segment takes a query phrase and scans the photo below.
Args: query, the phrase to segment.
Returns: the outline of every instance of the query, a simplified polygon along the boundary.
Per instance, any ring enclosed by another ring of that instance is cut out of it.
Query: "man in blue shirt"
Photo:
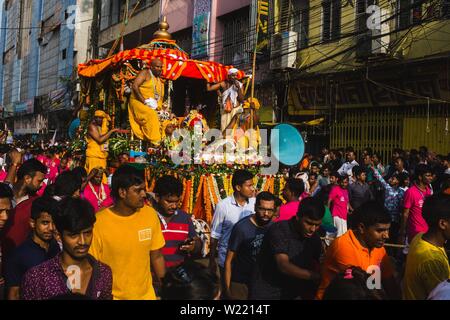
[[[20,296],[19,291],[23,276],[28,270],[56,256],[60,251],[60,247],[54,237],[55,229],[52,216],[55,209],[56,201],[48,198],[38,198],[32,202],[30,224],[32,232],[25,242],[24,242],[12,252],[6,263],[5,277],[9,300],[18,300]]]
[[[253,179],[253,174],[246,170],[236,170],[233,175],[232,180],[232,185],[234,192],[232,195],[219,202],[216,207],[211,226],[211,234],[210,255],[209,266],[212,272],[217,272],[216,252],[218,255],[218,263],[220,268],[222,284],[224,288],[224,265],[228,247],[228,243],[232,229],[238,221],[254,213],[255,201],[254,195],[255,191]]]
[[[255,209],[255,214],[244,218],[235,224],[230,237],[228,246],[228,250],[225,262],[225,294],[228,299],[248,300],[248,288],[256,259],[261,247],[264,236],[268,228],[272,223],[272,219],[276,211],[275,196],[269,192],[260,192],[256,198]]]

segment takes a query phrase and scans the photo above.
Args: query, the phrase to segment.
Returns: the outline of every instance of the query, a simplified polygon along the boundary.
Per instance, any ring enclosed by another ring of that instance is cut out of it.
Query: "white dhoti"
[[[221,131],[223,132],[231,121],[233,117],[237,112],[239,109],[239,107],[234,107],[231,112],[225,112],[225,111],[222,107],[220,111],[221,113]]]
[[[234,85],[232,85],[222,93],[221,102],[221,131],[224,131],[236,113],[240,104],[238,100],[238,88]],[[229,104],[230,102],[232,106],[228,106],[231,112],[227,112],[225,111],[227,104],[227,99]],[[240,89],[243,85],[239,82]]]

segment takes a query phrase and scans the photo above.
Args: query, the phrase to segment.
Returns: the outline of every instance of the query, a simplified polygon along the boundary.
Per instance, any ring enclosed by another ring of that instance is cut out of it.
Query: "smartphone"
[[[182,246],[189,245],[191,245],[193,243],[194,239],[190,238],[187,239],[182,243],[179,244],[179,248],[181,251]]]

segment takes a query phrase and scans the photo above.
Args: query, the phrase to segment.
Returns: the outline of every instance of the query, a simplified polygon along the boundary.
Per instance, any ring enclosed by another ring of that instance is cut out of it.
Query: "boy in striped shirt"
[[[183,190],[183,186],[181,182],[173,176],[165,175],[157,180],[154,191],[155,195],[154,207],[158,214],[161,224],[162,231],[166,244],[162,250],[167,268],[179,265],[188,257],[192,254],[198,253],[201,249],[201,243],[200,239],[197,235],[190,215],[178,209]]]

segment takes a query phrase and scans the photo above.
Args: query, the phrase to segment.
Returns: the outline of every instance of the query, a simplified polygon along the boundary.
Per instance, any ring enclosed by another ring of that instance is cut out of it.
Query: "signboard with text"
[[[34,99],[30,99],[22,102],[18,102],[15,104],[14,111],[15,114],[32,114],[34,111]]]

